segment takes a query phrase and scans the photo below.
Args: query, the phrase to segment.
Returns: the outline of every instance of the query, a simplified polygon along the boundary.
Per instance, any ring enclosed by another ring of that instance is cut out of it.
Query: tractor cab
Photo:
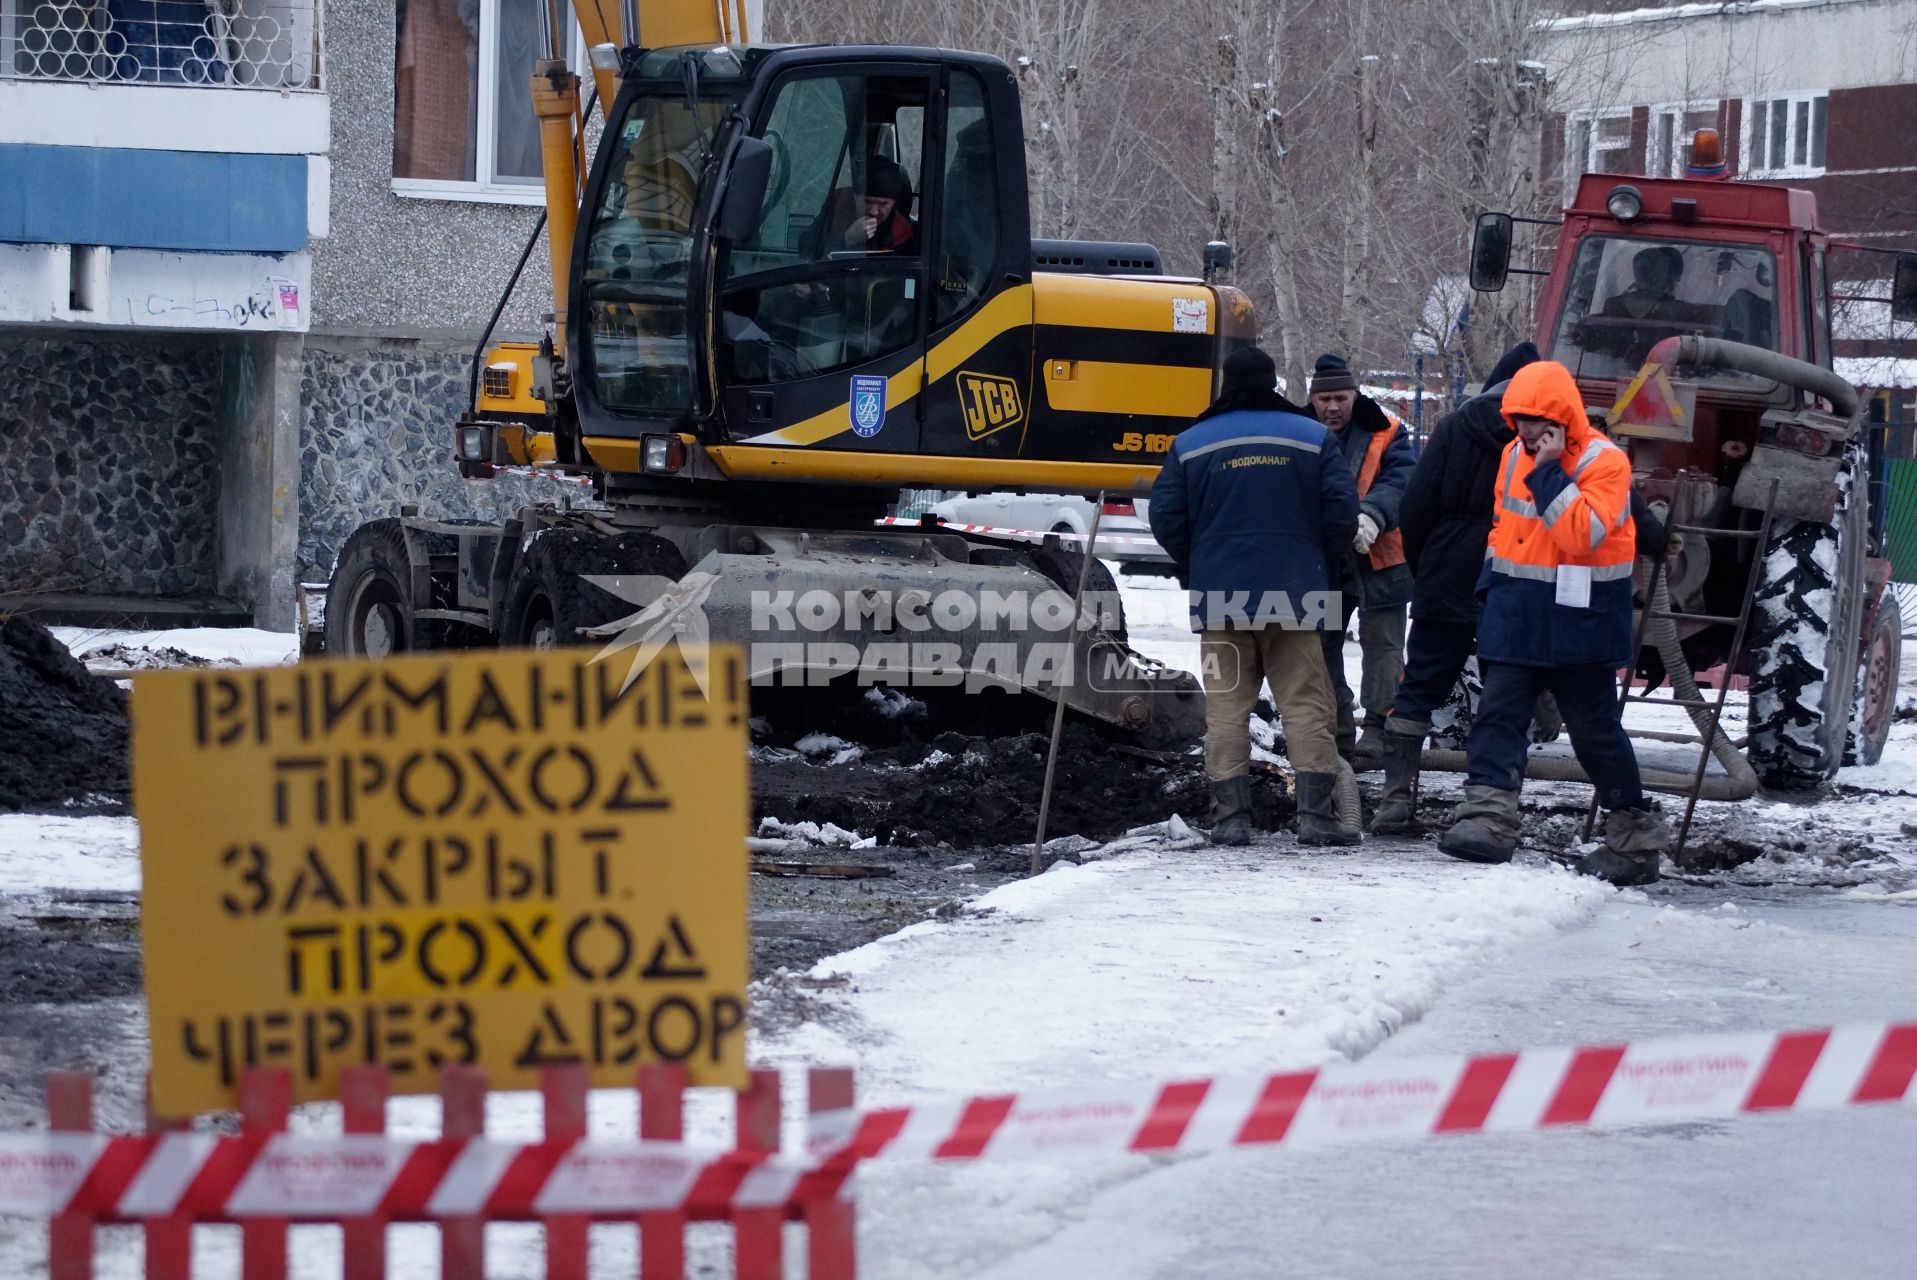
[[[1894,598],[1884,593],[1883,522],[1869,500],[1876,459],[1858,391],[1833,371],[1833,280],[1883,279],[1888,265],[1832,264],[1837,255],[1883,253],[1835,241],[1819,223],[1812,193],[1779,185],[1728,181],[1716,130],[1701,130],[1691,147],[1692,167],[1684,179],[1585,174],[1565,210],[1548,272],[1512,266],[1513,223],[1546,221],[1485,212],[1474,236],[1469,282],[1480,292],[1502,288],[1508,270],[1543,276],[1534,333],[1538,348],[1573,371],[1595,424],[1630,453],[1636,490],[1673,533],[1652,569],[1639,572],[1641,614],[1673,637],[1656,655],[1665,670],[1726,667],[1750,677],[1749,761],[1765,784],[1798,791],[1824,781],[1844,762],[1876,760],[1887,734],[1900,627]],[[1890,304],[1893,317],[1917,309],[1917,254],[1896,257],[1892,296],[1848,300]]]

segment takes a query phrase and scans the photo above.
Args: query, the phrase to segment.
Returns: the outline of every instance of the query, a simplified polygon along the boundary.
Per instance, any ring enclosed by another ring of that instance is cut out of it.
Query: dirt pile
[[[925,743],[908,732],[896,746],[870,748],[854,763],[828,767],[800,760],[764,760],[753,767],[754,816],[829,823],[870,834],[891,845],[947,843],[959,849],[1018,844],[1032,840],[1044,777],[1047,737],[1035,732],[991,736],[944,732]],[[1209,809],[1209,787],[1199,757],[1135,751],[1089,727],[1069,724],[1061,741],[1047,834],[1078,834],[1102,841],[1177,813],[1194,822],[1204,822]],[[1260,775],[1255,789],[1260,826],[1275,828],[1290,818],[1293,808],[1282,780]]]
[[[125,801],[129,793],[127,696],[115,683],[94,676],[41,625],[17,616],[0,621],[0,810],[58,807],[92,800]]]

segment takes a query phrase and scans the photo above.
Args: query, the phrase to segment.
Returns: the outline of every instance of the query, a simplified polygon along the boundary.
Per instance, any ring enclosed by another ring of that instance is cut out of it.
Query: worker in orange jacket
[[[1444,853],[1473,862],[1506,862],[1519,843],[1519,793],[1529,746],[1528,729],[1538,695],[1548,689],[1559,704],[1576,756],[1598,790],[1599,803],[1607,812],[1603,846],[1573,863],[1576,869],[1621,885],[1653,882],[1671,834],[1642,792],[1637,760],[1619,716],[1615,677],[1633,658],[1632,578],[1637,539],[1631,512],[1631,466],[1625,452],[1589,425],[1574,377],[1563,364],[1543,360],[1517,371],[1504,393],[1501,412],[1516,434],[1500,460],[1491,533],[1478,586],[1483,605],[1477,641],[1483,688],[1467,745],[1466,799],[1439,844]]]

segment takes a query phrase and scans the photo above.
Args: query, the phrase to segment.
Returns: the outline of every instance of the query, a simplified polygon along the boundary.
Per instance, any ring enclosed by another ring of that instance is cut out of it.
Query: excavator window
[[[1768,249],[1752,244],[1698,243],[1593,235],[1581,241],[1555,334],[1552,356],[1584,378],[1627,378],[1633,376],[1657,341],[1690,333],[1776,350],[1779,341],[1776,260]],[[1698,373],[1702,379],[1759,391],[1763,380],[1727,369]]]
[[[721,346],[731,380],[748,385],[790,381],[866,363],[915,343],[919,334],[918,284],[923,273],[924,242],[917,199],[923,187],[924,132],[931,77],[843,72],[797,75],[778,86],[760,135],[774,147],[772,174],[758,230],[750,240],[728,247],[721,259]]]
[[[619,125],[613,162],[587,236],[585,269],[580,279],[595,392],[600,402],[618,411],[671,414],[684,411],[692,400],[687,314],[687,275],[695,238],[694,203],[716,136],[732,101],[722,97],[702,98],[690,105],[678,92],[639,97]]]
[[[997,178],[984,85],[975,74],[957,70],[950,76],[945,123],[944,169],[940,203],[940,240],[935,261],[935,328],[967,315],[984,297],[998,256],[1000,212]]]

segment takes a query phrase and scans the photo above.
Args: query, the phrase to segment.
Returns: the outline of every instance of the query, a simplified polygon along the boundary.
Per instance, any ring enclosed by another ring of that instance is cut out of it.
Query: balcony
[[[0,80],[312,92],[322,89],[321,0],[0,0]]]

